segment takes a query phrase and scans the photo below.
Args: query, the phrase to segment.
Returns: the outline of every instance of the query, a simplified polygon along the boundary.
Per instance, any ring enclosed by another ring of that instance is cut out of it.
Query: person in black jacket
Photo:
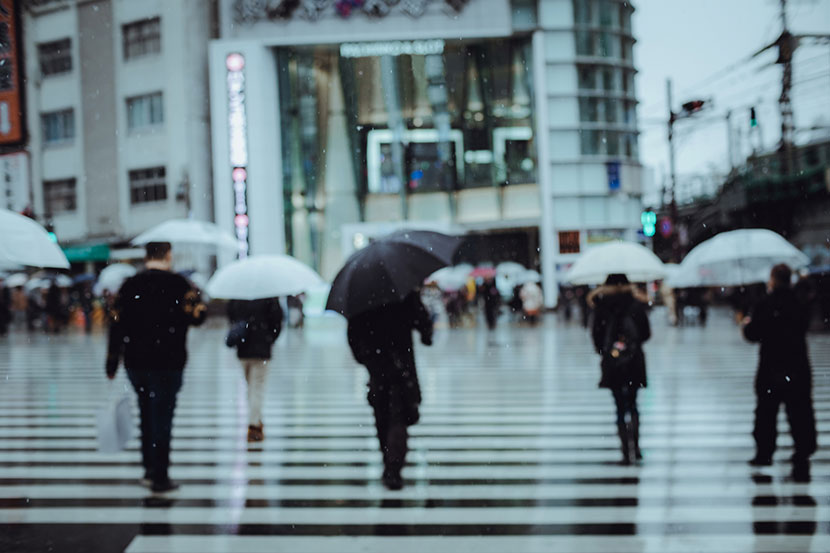
[[[806,340],[809,318],[807,306],[799,298],[790,285],[791,271],[787,265],[781,264],[772,268],[767,296],[761,300],[743,322],[743,334],[747,340],[761,343],[759,362],[755,382],[757,401],[753,434],[756,444],[756,456],[748,462],[754,466],[771,466],[777,438],[777,418],[780,405],[784,404],[794,444],[793,465],[793,477],[799,481],[809,481],[809,458],[817,449],[816,425],[812,397],[812,376]]]
[[[630,465],[633,458],[638,461],[642,459],[639,443],[639,415],[637,407],[637,391],[647,385],[645,359],[642,344],[650,338],[651,332],[646,307],[648,299],[629,284],[627,277],[622,274],[608,275],[605,285],[596,289],[587,299],[594,309],[594,320],[592,330],[592,338],[596,350],[601,356],[601,378],[599,387],[611,389],[616,405],[618,433],[620,438],[622,455],[621,464]]]
[[[412,335],[413,329],[419,330],[422,344],[431,345],[433,328],[431,319],[417,292],[411,292],[402,303],[390,304],[353,317],[348,321],[348,341],[356,361],[366,366],[369,373],[368,400],[374,411],[377,433],[385,467],[382,480],[386,487],[393,490],[399,489],[404,485],[401,474],[407,452],[408,428],[419,420],[419,407],[421,395],[415,364]]]
[[[178,392],[182,383],[183,370],[187,361],[186,336],[189,325],[200,325],[206,317],[206,307],[201,301],[198,293],[185,278],[170,271],[172,260],[170,243],[154,242],[146,245],[146,270],[126,280],[119,291],[113,306],[106,369],[107,377],[113,380],[122,357],[129,378],[137,394],[140,418],[142,458],[145,474],[142,482],[157,493],[169,492],[179,488],[169,478],[168,471],[172,421]]]
[[[279,335],[282,327],[283,313],[277,297],[247,301],[237,300],[230,301],[228,305],[228,316],[231,322],[231,328],[226,341],[228,347],[237,347],[237,355],[242,366],[247,384],[248,395],[249,420],[247,442],[258,442],[264,439],[262,412],[268,365],[272,355],[272,347]]]

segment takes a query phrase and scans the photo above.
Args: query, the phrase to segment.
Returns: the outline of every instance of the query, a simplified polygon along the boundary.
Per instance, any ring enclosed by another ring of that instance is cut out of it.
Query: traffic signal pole
[[[668,139],[669,153],[670,175],[670,193],[669,216],[671,224],[671,233],[669,237],[671,242],[673,261],[678,262],[680,257],[680,247],[676,232],[678,215],[677,211],[676,194],[677,181],[676,176],[675,148],[673,138],[673,129],[676,118],[673,108],[672,82],[670,78],[667,81],[667,103],[669,112],[668,125]]]

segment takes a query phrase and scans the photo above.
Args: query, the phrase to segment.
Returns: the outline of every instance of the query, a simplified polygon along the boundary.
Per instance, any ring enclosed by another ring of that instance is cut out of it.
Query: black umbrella
[[[371,244],[351,256],[334,279],[325,309],[336,311],[348,318],[384,305],[403,301],[410,292],[422,284],[425,278],[440,268],[452,263],[452,259],[461,239],[430,231],[398,231]]]

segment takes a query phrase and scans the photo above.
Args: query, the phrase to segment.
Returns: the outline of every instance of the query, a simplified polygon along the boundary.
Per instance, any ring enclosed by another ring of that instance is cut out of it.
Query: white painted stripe
[[[575,509],[570,507],[502,508],[431,508],[409,507],[390,509],[333,507],[309,509],[305,508],[244,507],[244,503],[237,507],[206,508],[198,507],[177,507],[170,509],[148,509],[137,507],[106,507],[0,509],[0,523],[32,524],[37,523],[64,524],[68,523],[125,524],[149,523],[184,524],[316,524],[339,525],[390,524],[423,525],[470,524],[493,525],[593,524],[646,524],[741,523],[751,525],[755,521],[774,520],[782,522],[808,520],[830,522],[830,507],[729,507],[721,506],[704,509],[697,507],[586,507]]]
[[[825,553],[830,550],[830,536],[768,536],[734,535],[703,536],[687,535],[659,536],[474,536],[470,537],[448,536],[423,537],[401,536],[379,537],[372,536],[362,537],[339,536],[319,537],[251,536],[220,535],[216,536],[180,536],[137,536],[124,553],[270,553],[277,551],[312,553],[388,553],[392,551],[399,553],[502,553],[509,551],[524,553],[550,553],[554,551],[578,551],[582,553],[691,553],[727,551],[731,553],[779,553],[783,551],[798,551],[804,553]]]
[[[749,506],[753,498],[764,495],[786,497],[800,495],[826,498],[827,483],[798,484],[790,482],[779,482],[772,484],[756,484],[739,481],[725,485],[708,483],[688,484],[641,483],[637,484],[560,484],[468,485],[413,484],[399,491],[391,492],[382,487],[379,480],[370,480],[367,486],[335,486],[254,484],[247,483],[206,485],[185,483],[174,497],[180,499],[209,499],[226,500],[234,498],[263,499],[309,499],[338,500],[395,498],[399,499],[426,500],[431,498],[448,500],[469,499],[566,499],[635,497],[646,498],[699,498],[730,498],[745,499]],[[76,499],[99,498],[130,499],[147,497],[148,491],[137,484],[56,484],[0,486],[0,498],[27,498]]]

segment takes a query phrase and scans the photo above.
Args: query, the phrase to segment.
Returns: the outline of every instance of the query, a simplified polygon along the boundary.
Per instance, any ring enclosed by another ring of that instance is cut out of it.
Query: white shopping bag
[[[133,418],[130,394],[125,393],[110,393],[107,403],[97,414],[98,439],[99,451],[111,453],[125,449],[128,443],[132,439],[135,425]]]

